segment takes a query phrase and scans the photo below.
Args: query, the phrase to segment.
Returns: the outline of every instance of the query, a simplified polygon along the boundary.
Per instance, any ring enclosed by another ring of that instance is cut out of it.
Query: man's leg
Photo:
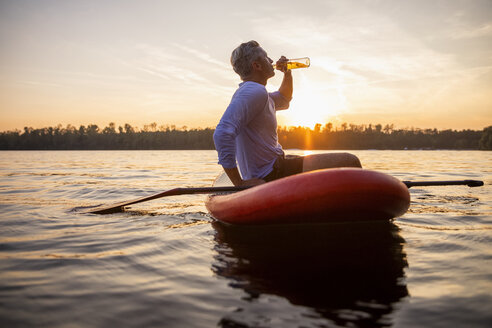
[[[319,169],[329,168],[344,167],[356,167],[360,168],[362,167],[359,159],[355,155],[348,153],[329,153],[323,154],[308,155],[304,157],[303,162],[303,172]]]

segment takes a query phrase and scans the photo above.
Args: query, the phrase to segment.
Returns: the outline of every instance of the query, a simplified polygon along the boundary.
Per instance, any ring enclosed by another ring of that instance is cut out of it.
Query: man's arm
[[[237,167],[231,168],[227,168],[223,167],[227,175],[231,181],[234,185],[235,186],[252,186],[261,184],[266,182],[264,181],[265,180],[253,178],[255,179],[244,180],[242,179],[238,170]]]
[[[283,71],[284,75],[280,88],[279,86],[279,91],[282,95],[282,96],[288,100],[292,99],[293,89],[293,80],[291,70],[288,70],[286,64],[288,60],[285,56],[283,56],[276,62],[276,67],[278,67],[278,70]]]
[[[284,72],[284,76],[280,88],[279,86],[279,91],[284,97],[285,98],[289,100],[292,98],[293,90],[293,82],[291,70],[287,70]]]

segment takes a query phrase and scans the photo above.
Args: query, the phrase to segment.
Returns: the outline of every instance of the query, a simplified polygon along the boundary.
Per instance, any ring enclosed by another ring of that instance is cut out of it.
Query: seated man
[[[219,162],[223,167],[226,173],[235,186],[255,185],[270,181],[286,176],[316,169],[339,167],[361,167],[360,161],[356,156],[346,153],[321,154],[304,156],[285,156],[281,146],[278,142],[277,129],[276,110],[288,109],[293,91],[292,72],[286,68],[287,59],[283,56],[276,62],[276,68],[284,74],[280,88],[276,92],[268,93],[265,87],[269,78],[275,75],[272,60],[256,41],[250,41],[240,45],[232,52],[231,61],[234,70],[243,81],[234,94],[230,103],[216,128],[214,135],[214,141],[219,157]],[[236,160],[242,173],[237,169]]]

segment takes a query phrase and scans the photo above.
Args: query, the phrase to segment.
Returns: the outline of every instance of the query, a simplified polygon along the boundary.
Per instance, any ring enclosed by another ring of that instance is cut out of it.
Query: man
[[[278,142],[277,129],[276,110],[288,109],[293,91],[292,72],[286,68],[287,59],[283,56],[276,62],[276,68],[284,74],[281,85],[276,92],[268,93],[265,87],[269,78],[275,76],[273,62],[255,40],[240,44],[231,54],[231,63],[234,70],[243,81],[239,86],[215,130],[214,141],[219,157],[219,162],[223,167],[226,173],[235,186],[255,185],[274,180],[286,176],[316,169],[324,168],[349,166],[354,167],[361,167],[359,159],[353,155],[345,153],[311,155],[307,156],[285,156],[281,146]],[[236,163],[237,161],[241,173],[239,173]]]

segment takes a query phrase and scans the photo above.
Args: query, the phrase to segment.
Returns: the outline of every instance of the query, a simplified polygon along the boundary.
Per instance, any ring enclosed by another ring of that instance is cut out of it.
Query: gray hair
[[[253,40],[242,44],[235,49],[233,51],[231,55],[231,63],[235,72],[243,79],[247,78],[251,74],[252,70],[252,63],[260,56],[265,52],[260,46],[258,42]]]

